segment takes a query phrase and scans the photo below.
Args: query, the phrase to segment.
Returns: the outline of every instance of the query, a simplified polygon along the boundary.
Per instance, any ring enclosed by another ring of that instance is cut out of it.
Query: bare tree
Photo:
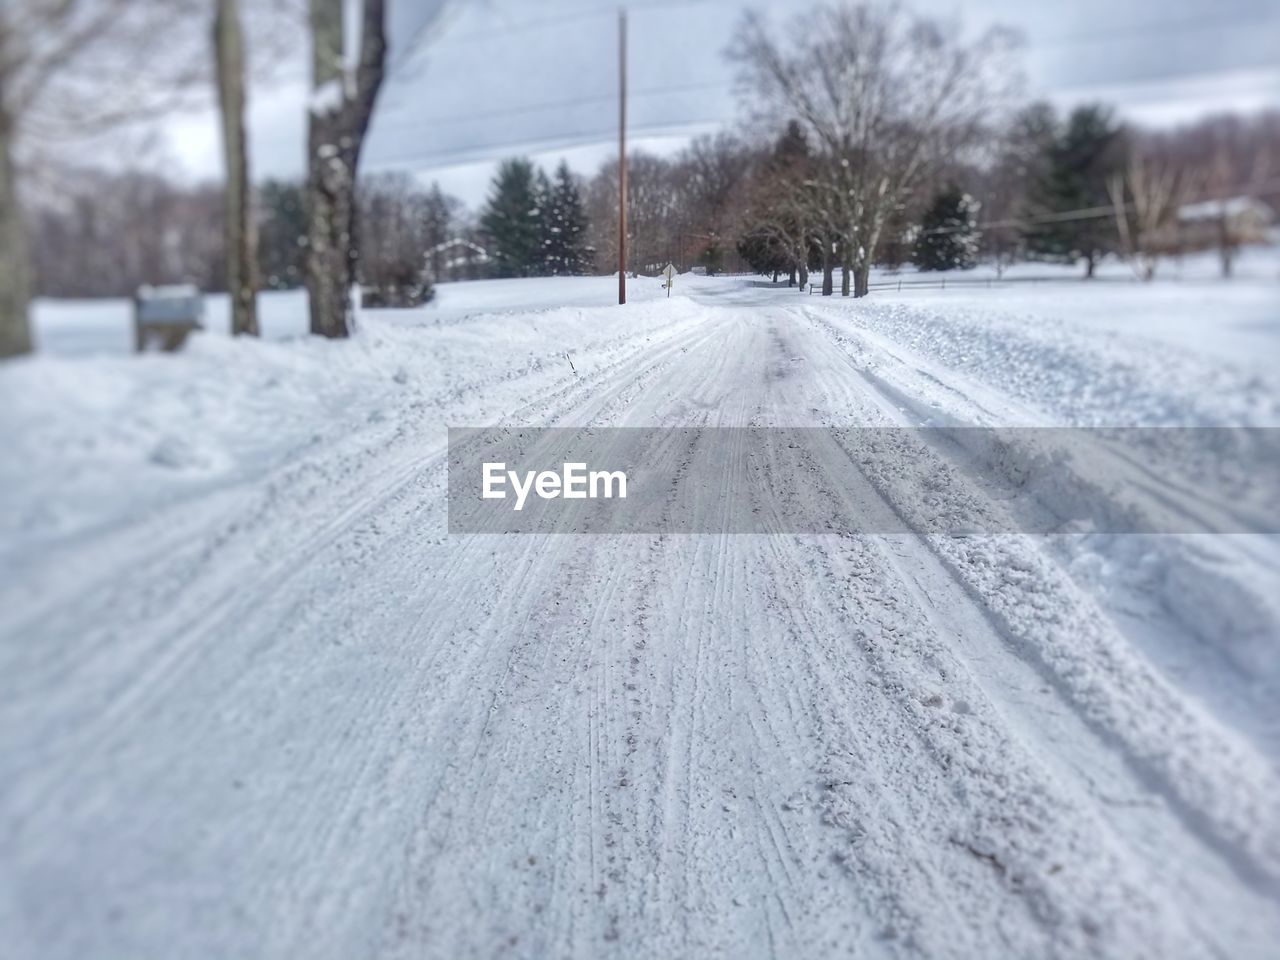
[[[759,151],[737,208],[740,249],[757,270],[762,263],[784,262],[793,280],[798,279],[801,290],[808,284],[809,252],[816,247],[820,250],[828,247],[829,231],[821,191],[815,187],[815,159],[811,154],[801,126],[793,120],[770,150]],[[829,249],[825,261],[826,279],[830,280],[832,262]]]
[[[668,262],[678,259],[680,233],[673,165],[663,158],[636,151],[628,153],[627,186],[628,204],[627,227],[628,272],[654,274]],[[597,269],[606,271],[617,268],[617,201],[618,163],[615,159],[605,162],[589,184],[585,198],[590,242],[595,249]]]
[[[226,174],[225,205],[225,238],[227,287],[231,303],[231,330],[233,334],[259,335],[256,306],[256,292],[258,284],[256,229],[251,216],[248,158],[244,119],[245,101],[245,76],[244,47],[238,0],[217,0],[214,24],[214,44]]]
[[[351,289],[357,278],[358,257],[356,180],[360,154],[384,73],[386,55],[385,0],[361,0],[359,42],[350,46],[356,53],[352,64],[344,59],[343,0],[311,0],[311,25],[313,41],[313,84],[308,141],[308,245],[306,283],[310,298],[311,333],[330,337],[347,337],[352,331]]]
[[[733,207],[750,166],[751,154],[737,139],[722,132],[714,136],[704,135],[694,139],[679,155],[672,166],[671,177],[675,200],[674,210],[678,266],[684,270],[688,261],[702,259],[709,272],[713,273],[721,267],[725,256]]]
[[[32,294],[64,297],[131,296],[141,284],[194,283],[205,289],[223,289],[225,282],[224,191],[220,184],[186,185],[171,183],[159,174],[131,171],[102,171],[90,167],[78,171],[59,191],[26,202],[23,213],[30,228],[27,245],[32,269]]]
[[[389,172],[362,176],[357,207],[361,242],[359,279],[364,291],[364,302],[393,307],[416,306],[431,297],[433,280],[444,277],[444,247],[459,226],[460,201],[443,193],[435,183],[426,191],[406,172]]]
[[[1107,189],[1112,202],[1121,251],[1140,279],[1148,283],[1154,278],[1161,246],[1175,226],[1177,215],[1185,193],[1186,179],[1167,158],[1158,158],[1144,153],[1140,147],[1131,144],[1125,168],[1108,178]]]
[[[1052,106],[1042,101],[1031,104],[1017,112],[1010,122],[999,130],[990,142],[988,163],[982,165],[970,176],[952,174],[951,181],[969,186],[967,190],[980,200],[984,220],[995,225],[983,229],[980,242],[982,254],[993,261],[998,277],[1023,251],[1023,228],[1018,223],[1033,205],[1035,185],[1045,182],[1050,154],[1058,126],[1056,114]]]
[[[1189,241],[1197,247],[1214,247],[1218,250],[1223,277],[1230,277],[1238,247],[1249,238],[1242,234],[1233,207],[1238,213],[1240,201],[1260,200],[1280,207],[1280,188],[1273,176],[1275,156],[1280,156],[1280,111],[1270,109],[1251,114],[1226,113],[1213,115],[1159,137],[1161,152],[1188,174],[1191,181],[1186,197],[1197,209],[1194,221],[1180,224],[1179,247]]]
[[[184,101],[195,83],[208,74],[207,59],[193,55],[195,37],[180,29],[200,7],[201,0],[150,0],[145,4],[120,0],[6,0],[0,6],[0,358],[28,352],[33,344],[26,310],[30,285],[20,204],[19,172],[31,162],[38,145],[90,138],[120,124],[155,115]]]
[[[1266,181],[1271,159],[1270,144],[1255,147],[1250,156],[1240,142],[1232,142],[1219,133],[1213,148],[1213,153],[1202,176],[1205,190],[1210,197],[1219,200],[1216,223],[1221,276],[1226,279],[1232,276],[1235,257],[1244,240],[1235,222],[1232,207],[1236,205],[1233,201],[1248,200],[1250,190],[1259,190]],[[1244,159],[1248,155],[1247,167]]]
[[[900,8],[861,3],[846,3],[819,8],[810,29],[783,48],[760,16],[747,15],[730,54],[740,63],[743,88],[764,119],[777,126],[797,118],[825,162],[814,182],[824,193],[823,201],[839,231],[839,248],[843,268],[842,293],[848,295],[852,276],[855,296],[865,295],[876,246],[893,212],[905,203],[932,166],[974,144],[1017,77],[1006,58],[1016,44],[1008,30],[991,29],[971,42],[963,42],[934,22],[907,14]]]

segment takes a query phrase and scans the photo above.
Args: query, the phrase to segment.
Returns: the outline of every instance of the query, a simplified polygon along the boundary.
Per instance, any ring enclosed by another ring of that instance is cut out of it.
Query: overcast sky
[[[428,26],[423,23],[436,0],[391,0],[391,75],[382,93],[365,155],[365,170],[403,169],[440,184],[474,208],[483,201],[495,160],[523,152],[550,164],[565,156],[576,169],[588,174],[616,150],[616,0],[444,0],[443,12]],[[973,33],[997,22],[1024,33],[1028,98],[1047,97],[1063,106],[1093,98],[1113,102],[1126,117],[1149,124],[1176,124],[1216,110],[1280,107],[1280,4],[1273,0],[1074,0],[917,0],[912,6]],[[734,125],[739,115],[733,92],[733,71],[722,55],[744,8],[766,6],[786,31],[801,29],[811,0],[772,0],[768,5],[735,0],[633,0],[629,4],[629,115],[632,146],[671,153],[697,133]],[[303,169],[306,81],[301,59],[251,90],[250,129],[254,177],[298,177]],[[174,119],[165,129],[171,152],[190,176],[199,178],[219,176],[218,133],[212,115],[194,114]]]

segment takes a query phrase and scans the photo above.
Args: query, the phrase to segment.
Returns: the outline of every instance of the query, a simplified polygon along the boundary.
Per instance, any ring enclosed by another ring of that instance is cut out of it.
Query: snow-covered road
[[[1045,957],[1271,957],[1280,939],[1280,742],[1276,537],[945,536],[917,517],[895,479],[921,466],[832,442],[812,452],[814,468],[849,479],[830,495],[862,514],[893,513],[916,535],[447,536],[444,426],[492,423],[569,426],[764,426],[1280,423],[1275,374],[1136,339],[947,311],[947,302],[828,302],[736,281],[686,281],[670,302],[650,290],[625,310],[570,306],[513,314],[442,313],[432,326],[383,317],[350,344],[201,342],[182,359],[40,360],[4,373],[5,419],[17,455],[0,477],[13,498],[0,564],[0,918],[8,956],[25,957]],[[49,414],[95,377],[93,415]],[[972,510],[975,491],[930,488]],[[1049,483],[1019,507],[1041,509]]]

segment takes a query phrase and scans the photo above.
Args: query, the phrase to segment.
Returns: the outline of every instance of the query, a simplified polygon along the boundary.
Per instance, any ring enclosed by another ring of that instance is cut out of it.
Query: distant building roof
[[[482,246],[465,238],[458,237],[441,242],[425,251],[425,255],[430,256],[459,246],[476,254],[481,261],[487,261],[488,257],[487,252]]]
[[[1275,214],[1268,205],[1257,198],[1246,196],[1238,196],[1231,198],[1198,202],[1180,207],[1178,213],[1178,219],[1184,222],[1216,220],[1224,217],[1234,219],[1243,215],[1253,214],[1264,222],[1270,223]]]
[[[144,285],[138,288],[137,295],[141,298],[160,300],[165,299],[188,299],[201,297],[200,290],[195,284],[170,284],[168,285]]]

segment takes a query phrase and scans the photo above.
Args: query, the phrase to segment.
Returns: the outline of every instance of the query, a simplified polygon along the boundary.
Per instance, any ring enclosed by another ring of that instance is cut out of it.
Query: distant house
[[[445,241],[427,250],[424,255],[426,270],[433,282],[480,279],[488,275],[490,258],[485,248],[472,240],[464,237],[457,237]]]
[[[1251,244],[1263,244],[1269,242],[1269,229],[1275,220],[1275,213],[1268,204],[1254,197],[1240,196],[1226,199],[1197,202],[1179,207],[1177,218],[1177,247],[1185,252],[1219,248],[1225,243],[1235,247]]]

